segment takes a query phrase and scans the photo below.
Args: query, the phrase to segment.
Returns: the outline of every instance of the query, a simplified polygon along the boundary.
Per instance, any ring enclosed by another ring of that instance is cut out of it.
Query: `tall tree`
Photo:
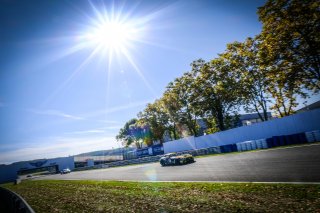
[[[302,89],[301,84],[301,79],[296,75],[292,74],[290,69],[291,63],[284,60],[275,64],[269,64],[268,68],[267,77],[268,78],[267,85],[267,92],[271,95],[273,99],[273,103],[270,108],[280,117],[288,116],[295,112],[294,108],[299,105],[297,101],[298,97],[305,98],[307,97],[307,93]]]
[[[162,142],[163,144],[163,136],[166,130],[169,129],[170,124],[168,115],[164,110],[160,101],[161,100],[157,100],[153,103],[148,104],[144,110],[138,114],[138,116],[142,123],[143,123],[149,127],[151,131],[152,135],[152,140],[159,140],[161,144]]]
[[[129,134],[135,144],[138,149],[142,148],[143,143],[144,144],[149,145],[153,145],[151,144],[150,143],[149,136],[150,132],[148,126],[143,124],[137,120],[137,122],[129,126]]]
[[[170,113],[172,117],[176,123],[180,124],[180,127],[186,126],[188,129],[191,135],[197,136],[199,132],[199,126],[197,123],[197,115],[194,109],[191,104],[193,97],[192,93],[194,92],[192,87],[195,77],[193,72],[185,72],[182,77],[176,79],[168,84],[165,94],[167,94],[164,96],[172,102],[168,107],[168,101],[166,102],[167,106],[171,111]]]
[[[169,128],[170,136],[175,140],[180,138],[181,137],[181,133],[179,132],[180,116],[179,114],[180,106],[176,95],[167,91],[165,91],[161,99],[161,102],[164,110],[167,114],[169,119],[169,123],[171,124]]]
[[[116,138],[118,141],[122,141],[125,146],[127,147],[133,144],[138,148],[138,149],[142,147],[143,143],[149,146],[152,145],[151,134],[152,134],[148,125],[146,124],[141,120],[134,118],[125,123],[124,127],[120,129],[120,130]]]
[[[226,63],[229,68],[229,71],[233,73],[230,77],[239,78],[240,87],[238,95],[243,97],[243,103],[244,109],[248,112],[256,112],[259,116],[262,121],[268,120],[268,105],[270,102],[270,96],[267,92],[267,71],[261,63],[261,58],[259,54],[260,42],[258,38],[247,38],[245,42],[235,42],[227,45],[227,49],[221,56],[229,63]]]
[[[207,63],[202,66],[200,74],[196,77],[193,88],[195,89],[194,96],[194,101],[195,105],[194,108],[197,108],[201,113],[203,117],[210,118],[214,120],[214,121],[210,123],[217,125],[216,129],[223,131],[230,127],[232,118],[231,114],[235,114],[241,99],[238,94],[239,86],[238,79],[234,77],[234,73],[230,71],[224,58],[220,57],[213,60],[209,63]],[[211,128],[216,128],[212,126]]]
[[[266,4],[258,9],[259,18],[262,22],[263,28],[261,35],[263,42],[265,54],[265,59],[269,64],[285,66],[286,72],[283,72],[285,76],[289,77],[291,81],[295,80],[295,83],[291,82],[289,87],[293,87],[294,84],[304,85],[307,89],[311,89],[315,92],[319,92],[320,88],[320,5],[320,1],[316,0],[268,0]],[[283,90],[281,83],[279,90]]]
[[[123,145],[127,146],[127,147],[131,145],[134,141],[134,137],[133,139],[131,132],[130,127],[131,126],[137,123],[137,119],[136,118],[132,118],[134,119],[131,119],[127,122],[125,123],[124,127],[120,129],[118,135],[117,134],[116,138],[118,141],[122,141]]]

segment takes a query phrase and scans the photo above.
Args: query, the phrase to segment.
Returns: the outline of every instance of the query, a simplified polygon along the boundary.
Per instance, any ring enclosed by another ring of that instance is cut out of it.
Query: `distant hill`
[[[75,155],[76,157],[89,156],[103,156],[110,155],[108,156],[117,155],[121,155],[125,152],[128,152],[134,150],[134,148],[130,148],[131,147],[127,148],[119,148],[107,150],[102,150],[90,152],[78,154],[79,155]]]

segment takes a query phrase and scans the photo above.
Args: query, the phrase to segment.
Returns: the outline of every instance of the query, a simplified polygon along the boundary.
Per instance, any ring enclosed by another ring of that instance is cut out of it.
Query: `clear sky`
[[[16,0],[0,0],[0,163],[8,163],[16,161],[72,155],[83,152],[120,147],[114,138],[124,123],[143,109],[146,104],[160,97],[168,83],[190,69],[190,63],[199,58],[210,60],[225,49],[226,44],[235,41],[242,41],[247,37],[252,37],[260,32],[261,28],[256,12],[258,7],[264,4],[264,0],[245,0],[239,1],[211,0],[207,1],[195,0],[172,1],[156,0],[123,1],[45,0],[20,1]],[[122,24],[117,30],[125,33],[125,37],[116,35],[116,44],[111,44],[101,40],[97,33],[104,22]]]

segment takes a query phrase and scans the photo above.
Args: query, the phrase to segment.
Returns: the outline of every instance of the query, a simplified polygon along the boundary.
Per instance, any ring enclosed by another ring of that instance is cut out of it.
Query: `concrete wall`
[[[246,141],[262,139],[267,138],[274,136],[287,135],[311,131],[320,129],[320,109],[315,109],[317,110],[313,110],[289,116],[248,126],[245,126],[224,131],[213,134],[203,136],[199,137],[191,137],[185,138],[178,140],[164,143],[164,151],[165,153],[181,151],[195,149],[199,149],[218,146],[237,143]]]
[[[14,181],[17,177],[17,172],[20,170],[33,169],[38,168],[55,165],[58,165],[60,170],[67,168],[71,169],[72,171],[74,168],[74,157],[62,157],[64,158],[45,159],[30,161],[19,162],[8,165],[0,165],[0,183],[8,182],[10,181]]]

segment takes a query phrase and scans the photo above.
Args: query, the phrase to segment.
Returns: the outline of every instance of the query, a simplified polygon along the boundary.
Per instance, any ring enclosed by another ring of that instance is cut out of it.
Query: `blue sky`
[[[0,163],[8,163],[16,161],[72,155],[83,152],[120,147],[114,137],[124,123],[142,110],[147,103],[159,98],[168,83],[188,70],[191,62],[199,58],[210,60],[225,49],[226,44],[235,41],[242,41],[247,37],[257,35],[262,30],[256,14],[257,7],[264,4],[263,0],[229,1],[218,0],[204,1],[195,0],[177,1],[82,1],[75,0],[61,1],[32,0],[28,1],[5,0],[0,2],[0,120]],[[102,16],[115,17],[137,29],[136,38],[127,42],[123,51],[100,48],[89,42],[83,40],[91,32],[99,21],[98,14]]]

